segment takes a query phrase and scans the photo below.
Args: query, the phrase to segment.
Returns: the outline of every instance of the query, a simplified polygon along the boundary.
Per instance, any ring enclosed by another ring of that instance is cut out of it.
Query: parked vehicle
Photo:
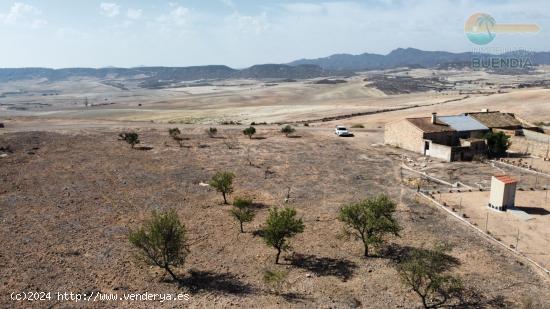
[[[347,127],[341,126],[336,126],[335,130],[335,134],[338,136],[342,137],[349,136],[353,136],[353,133],[346,128]]]

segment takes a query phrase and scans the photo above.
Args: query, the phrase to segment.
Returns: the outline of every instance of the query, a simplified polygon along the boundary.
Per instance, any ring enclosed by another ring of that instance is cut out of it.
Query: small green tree
[[[376,197],[370,198],[360,202],[347,205],[340,209],[339,219],[343,222],[351,229],[351,233],[361,240],[364,246],[364,256],[369,257],[369,245],[378,245],[384,242],[384,236],[389,233],[399,236],[400,227],[397,221],[393,216],[397,205],[386,195],[381,195]]]
[[[511,144],[509,140],[511,138],[502,132],[490,132],[485,135],[486,142],[487,140],[488,154],[491,157],[496,157],[505,156],[507,151]]]
[[[252,199],[248,198],[235,198],[233,203],[234,207],[230,211],[231,215],[240,223],[240,232],[244,234],[243,223],[247,223],[252,221],[255,215],[253,211],[249,208],[252,206]]]
[[[279,258],[282,251],[287,250],[289,246],[286,239],[292,237],[299,233],[303,232],[304,226],[302,219],[296,219],[296,210],[293,208],[285,208],[281,210],[277,208],[273,208],[269,211],[269,215],[266,221],[262,236],[267,245],[274,247],[277,251],[275,262],[277,265],[279,262]]]
[[[210,138],[214,138],[217,134],[218,132],[217,128],[213,127],[211,127],[207,130],[207,134],[208,134]]]
[[[251,139],[254,134],[256,133],[256,129],[253,127],[251,126],[243,130],[243,134],[247,136]]]
[[[291,134],[295,132],[295,130],[292,126],[288,125],[284,126],[281,130],[281,133],[285,134],[288,138],[289,134]]]
[[[119,136],[120,138],[130,144],[133,149],[137,143],[138,144],[140,143],[139,136],[137,133],[133,132],[123,132],[125,133],[120,133]]]
[[[154,265],[163,269],[172,276],[175,281],[179,281],[179,279],[172,270],[172,267],[176,267],[184,264],[188,252],[185,226],[181,223],[175,210],[171,210],[159,213],[155,211],[152,212],[152,218],[144,223],[140,228],[130,233],[129,238],[130,243],[138,249],[140,254],[148,264]]]
[[[232,184],[235,176],[232,172],[225,171],[223,172],[217,172],[212,178],[208,184],[222,194],[224,200],[224,204],[228,204],[227,200],[227,196],[233,192],[233,188]]]
[[[457,264],[456,259],[445,253],[451,249],[445,245],[437,245],[434,250],[419,249],[417,248],[413,249],[398,266],[398,271],[402,281],[405,285],[413,290],[421,299],[424,308],[435,308],[443,305],[454,297],[459,297],[463,289],[461,280],[449,274],[448,271],[452,266]]]

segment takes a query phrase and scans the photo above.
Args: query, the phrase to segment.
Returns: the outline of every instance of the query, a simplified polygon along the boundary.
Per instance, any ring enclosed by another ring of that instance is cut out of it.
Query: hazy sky
[[[283,63],[302,58],[324,57],[336,53],[387,53],[398,47],[411,47],[429,50],[470,51],[477,47],[467,40],[463,30],[465,20],[475,12],[489,13],[500,23],[537,23],[543,28],[539,34],[499,34],[489,48],[523,48],[531,50],[550,50],[550,0],[396,0],[328,1],[192,0],[171,1],[155,0],[24,0],[18,1],[0,0],[0,67],[97,67],[110,66],[129,67],[143,65],[185,66],[211,64],[224,64],[237,68],[263,63]]]

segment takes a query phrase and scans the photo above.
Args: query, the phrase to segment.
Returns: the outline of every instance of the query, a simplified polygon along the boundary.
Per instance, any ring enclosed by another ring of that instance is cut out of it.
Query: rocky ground
[[[400,155],[392,148],[368,146],[366,133],[360,133],[354,138],[339,138],[316,131],[298,131],[295,138],[286,138],[271,127],[261,127],[256,139],[247,139],[236,129],[220,129],[220,138],[208,138],[202,129],[185,129],[182,148],[164,130],[146,129],[139,132],[142,143],[154,147],[148,151],[131,149],[129,145],[117,139],[118,131],[103,129],[77,130],[62,134],[41,132],[9,133],[0,136],[0,145],[7,156],[0,157],[0,307],[49,307],[58,308],[81,307],[230,307],[409,308],[419,307],[419,300],[412,291],[401,284],[393,261],[405,248],[427,246],[443,241],[453,245],[452,255],[458,259],[459,264],[454,271],[475,294],[475,302],[462,307],[518,307],[529,298],[541,304],[550,303],[550,289],[547,280],[509,253],[491,244],[439,210],[419,201],[412,192],[399,184]],[[188,230],[191,250],[185,265],[176,271],[184,279],[181,287],[174,283],[161,270],[140,264],[127,238],[128,232],[150,216],[153,209],[175,208]],[[390,238],[390,246],[376,251],[376,257],[363,259],[360,242],[345,237],[336,213],[342,205],[378,193],[386,193],[399,202],[398,218],[403,228],[400,238]],[[289,205],[295,207],[305,223],[305,232],[291,240],[292,250],[284,254],[283,265],[274,267],[275,251],[264,244],[258,234],[269,208],[283,206],[290,187]],[[189,301],[160,303],[121,301],[116,302],[76,303],[53,300],[44,302],[18,302],[10,300],[10,293],[23,291],[130,293],[190,293]],[[228,216],[229,206],[223,206],[221,195],[202,184],[218,170],[230,170],[236,174],[235,192],[230,198],[241,195],[252,195],[257,203],[255,221],[245,225],[246,234],[239,233],[237,223]],[[262,280],[265,269],[287,269],[290,275],[281,295],[276,295]]]

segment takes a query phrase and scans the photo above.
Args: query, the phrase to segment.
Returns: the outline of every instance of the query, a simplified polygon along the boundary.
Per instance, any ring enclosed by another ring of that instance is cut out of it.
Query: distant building
[[[439,116],[434,112],[431,117],[409,118],[386,124],[384,137],[386,142],[384,143],[447,161],[452,161],[471,160],[477,155],[482,155],[486,154],[487,148],[486,143],[483,137],[490,129],[475,119],[467,115],[443,116]]]
[[[504,176],[493,176],[491,181],[491,185],[490,200],[488,206],[494,209],[501,211],[505,211],[509,208],[515,208],[515,197],[517,181],[511,177],[503,175]]]

